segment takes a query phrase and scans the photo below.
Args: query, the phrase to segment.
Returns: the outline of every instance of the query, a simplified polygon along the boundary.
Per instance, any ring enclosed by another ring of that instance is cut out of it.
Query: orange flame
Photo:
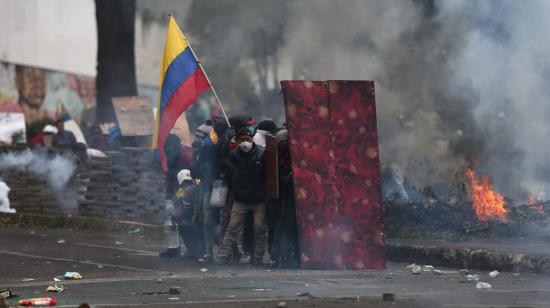
[[[483,221],[487,221],[491,219],[498,219],[502,220],[506,219],[508,211],[505,207],[505,201],[503,196],[493,190],[492,184],[487,176],[485,176],[480,180],[477,179],[473,170],[469,169],[466,174],[470,181],[471,194],[472,196],[474,209],[479,220]]]

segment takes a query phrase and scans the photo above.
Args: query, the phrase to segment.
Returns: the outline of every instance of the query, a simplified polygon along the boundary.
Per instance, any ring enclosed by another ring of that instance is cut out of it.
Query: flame
[[[542,201],[542,199],[539,193],[539,198],[537,198],[533,195],[529,196],[529,204],[532,209],[536,212],[540,214],[545,214],[544,209],[541,203]]]
[[[472,196],[474,209],[479,220],[483,221],[487,221],[491,219],[498,219],[502,220],[506,219],[508,211],[505,207],[505,201],[503,196],[493,190],[492,184],[487,176],[485,176],[480,180],[477,179],[473,170],[469,169],[466,174],[470,181],[471,194]]]

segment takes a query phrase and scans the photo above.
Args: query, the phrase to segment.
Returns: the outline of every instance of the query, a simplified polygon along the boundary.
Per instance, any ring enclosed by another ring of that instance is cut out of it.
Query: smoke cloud
[[[285,78],[296,79],[360,79],[375,80],[381,152],[383,163],[396,163],[402,171],[408,184],[420,188],[441,183],[449,184],[450,188],[463,180],[466,168],[471,167],[480,173],[490,175],[497,189],[507,196],[525,200],[529,194],[547,190],[550,165],[544,138],[550,134],[548,92],[544,86],[550,75],[547,57],[550,47],[546,35],[550,18],[550,3],[543,0],[454,1],[450,0],[432,1],[387,1],[383,0],[361,1],[300,0],[292,3],[285,39],[285,45],[281,52],[282,63],[292,63],[292,72]]]
[[[26,151],[16,153],[12,152],[0,155],[0,171],[9,170],[16,170],[33,174],[47,181],[52,188],[57,189],[64,187],[74,173],[76,166],[74,160],[64,156],[57,154],[50,156],[40,152],[29,150],[24,150]]]

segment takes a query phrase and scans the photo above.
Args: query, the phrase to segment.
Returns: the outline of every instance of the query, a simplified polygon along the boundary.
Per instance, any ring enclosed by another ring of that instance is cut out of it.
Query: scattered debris
[[[128,231],[127,233],[129,234],[133,234],[138,233],[141,231],[140,228],[136,228],[136,229]]]
[[[55,299],[48,297],[44,297],[42,298],[37,298],[25,299],[18,301],[19,305],[24,306],[55,306],[57,302],[56,301]]]
[[[433,266],[429,265],[424,265],[422,268],[422,272],[425,273],[429,273],[433,272],[435,268]]]
[[[282,301],[278,303],[277,307],[280,308],[286,307],[286,302]]]
[[[482,282],[477,282],[476,287],[478,289],[491,289],[492,287],[492,285],[488,283]]]
[[[308,297],[313,299],[317,297],[312,296],[309,292],[300,292],[302,293],[297,293],[296,296],[301,297]]]
[[[25,282],[30,282],[36,280],[33,278],[24,278],[20,281]]]
[[[203,273],[208,271],[208,269],[206,268],[200,268],[200,272],[202,272]]]
[[[77,280],[82,279],[82,276],[77,272],[66,272],[63,277],[64,278],[70,280]]]
[[[490,272],[489,275],[490,277],[494,278],[498,276],[500,274],[499,271],[495,271],[497,270]]]
[[[438,269],[434,269],[433,272],[434,275],[443,275],[443,271]]]
[[[181,287],[170,287],[169,290],[169,294],[176,295],[181,294]]]
[[[172,293],[165,291],[159,291],[157,292],[144,292],[141,294],[146,295],[168,295]]]
[[[2,289],[4,290],[0,290],[0,298],[5,299],[7,299],[18,296],[16,295],[15,295],[12,289]]]
[[[479,281],[479,276],[477,275],[473,275],[469,274],[465,276],[464,277],[465,281],[468,282],[475,282]]]
[[[382,297],[383,301],[393,301],[391,302],[395,301],[395,294],[391,293],[383,293]]]
[[[462,269],[458,272],[464,276],[468,275],[469,274],[469,270],[465,269]]]
[[[61,239],[56,242],[59,244],[65,244],[66,242],[66,240],[62,239]]]
[[[123,245],[124,243],[120,241],[115,241],[114,243],[117,245]]]
[[[61,285],[62,286],[55,285],[51,285],[47,287],[46,291],[51,292],[53,292],[60,293],[64,291],[64,287]]]
[[[62,280],[58,277],[54,277],[53,279],[55,282],[59,282]]]
[[[414,263],[406,267],[412,274],[420,274],[422,270],[422,267]]]

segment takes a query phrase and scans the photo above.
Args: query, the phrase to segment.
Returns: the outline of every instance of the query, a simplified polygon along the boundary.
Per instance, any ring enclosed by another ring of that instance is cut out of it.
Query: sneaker
[[[204,255],[198,259],[198,262],[203,263],[207,263],[211,261],[212,260],[212,256],[208,254],[206,254]]]
[[[166,251],[159,253],[159,257],[164,258],[173,258],[180,257],[181,253],[181,252],[180,248],[168,248]]]
[[[229,258],[225,256],[220,256],[217,261],[217,265],[220,266],[228,265],[229,263]]]

